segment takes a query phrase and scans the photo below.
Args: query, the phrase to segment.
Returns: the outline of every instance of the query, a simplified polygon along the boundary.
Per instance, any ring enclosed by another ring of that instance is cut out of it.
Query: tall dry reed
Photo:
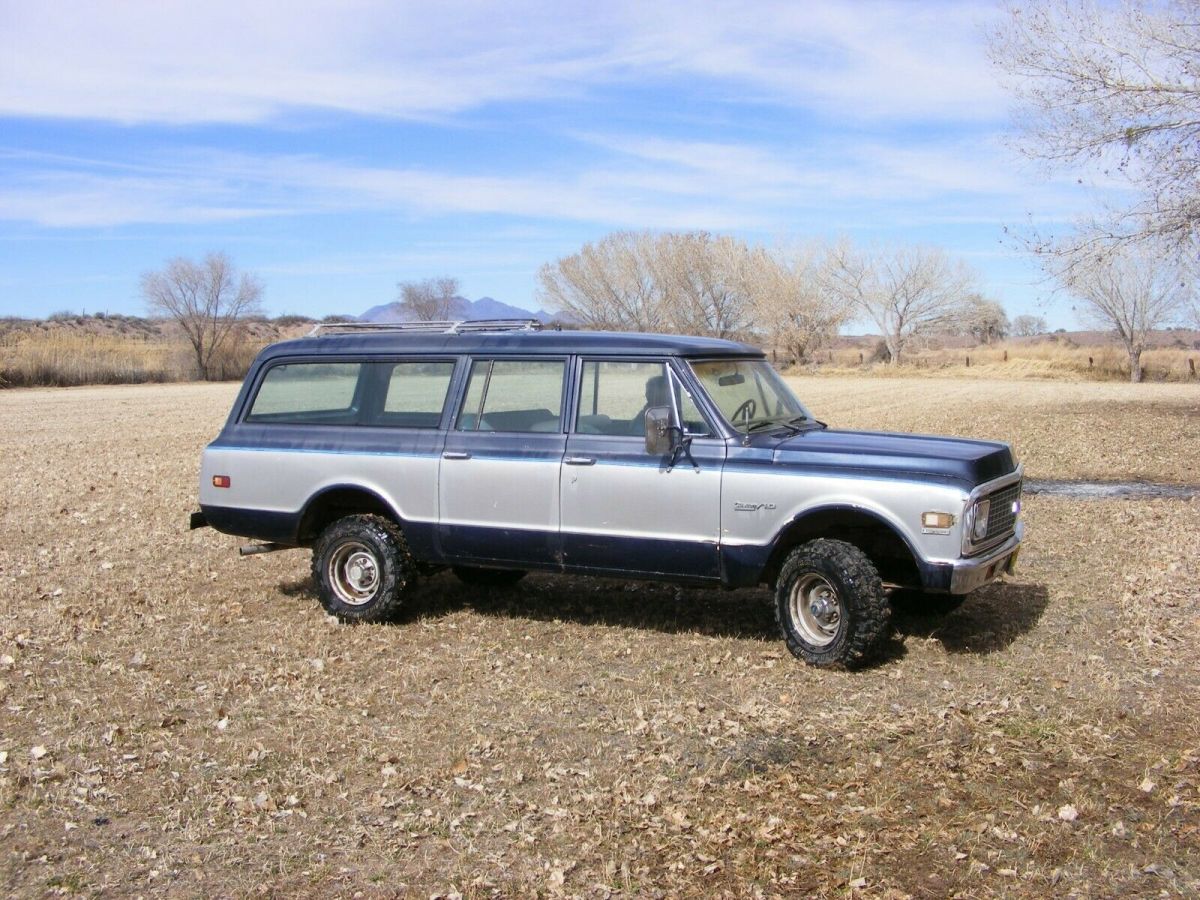
[[[190,347],[181,341],[147,339],[140,335],[84,334],[62,330],[10,332],[0,337],[0,386],[64,386],[181,381],[196,378],[195,364]],[[231,344],[221,356],[214,370],[218,378],[233,379],[242,377],[261,344],[243,340]]]

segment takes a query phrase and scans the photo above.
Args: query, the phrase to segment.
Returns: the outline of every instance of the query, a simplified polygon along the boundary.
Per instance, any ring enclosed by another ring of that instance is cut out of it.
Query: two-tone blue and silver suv
[[[393,617],[420,577],[448,567],[472,585],[509,585],[531,569],[729,587],[771,585],[780,629],[791,652],[811,663],[853,665],[868,657],[887,631],[892,591],[917,591],[932,604],[970,592],[1014,567],[1023,528],[1018,520],[1022,473],[1006,444],[949,438],[835,430],[816,420],[754,347],[723,340],[647,334],[546,331],[522,324],[439,323],[413,327],[343,327],[267,347],[253,364],[223,430],[203,453],[199,511],[191,523],[255,540],[243,553],[311,546],[313,575],[325,610],[345,620],[374,621]]]

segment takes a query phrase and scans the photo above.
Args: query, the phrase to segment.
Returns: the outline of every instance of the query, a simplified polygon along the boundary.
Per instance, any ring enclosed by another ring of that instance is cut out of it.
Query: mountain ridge
[[[496,319],[535,319],[545,324],[555,321],[570,321],[567,316],[541,309],[534,311],[502,302],[487,296],[472,301],[460,296],[454,296],[446,319],[453,320],[472,321]],[[358,317],[358,321],[370,323],[401,323],[415,321],[416,317],[398,301],[372,306]]]

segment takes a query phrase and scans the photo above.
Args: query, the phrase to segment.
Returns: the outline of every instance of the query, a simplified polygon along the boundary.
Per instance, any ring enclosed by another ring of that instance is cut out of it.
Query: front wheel
[[[842,541],[818,539],[794,549],[781,567],[775,590],[776,618],[790,653],[812,665],[822,667],[839,665],[853,669],[868,659],[886,635],[891,613],[878,572],[866,555],[855,546]]]
[[[354,515],[337,520],[322,532],[313,549],[312,569],[321,604],[327,612],[345,621],[377,622],[393,618],[401,607],[403,598],[416,583],[416,570],[399,527],[388,519],[374,515]]]

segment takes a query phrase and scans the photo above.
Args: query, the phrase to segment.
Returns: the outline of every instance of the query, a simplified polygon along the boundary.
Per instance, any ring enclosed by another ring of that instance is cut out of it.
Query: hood
[[[808,470],[852,470],[862,473],[876,473],[884,477],[914,477],[919,479],[957,482],[969,489],[1014,471],[1015,464],[1010,447],[1005,443],[934,436],[827,429],[813,429],[785,438],[774,449],[774,460],[777,464],[798,466]]]

